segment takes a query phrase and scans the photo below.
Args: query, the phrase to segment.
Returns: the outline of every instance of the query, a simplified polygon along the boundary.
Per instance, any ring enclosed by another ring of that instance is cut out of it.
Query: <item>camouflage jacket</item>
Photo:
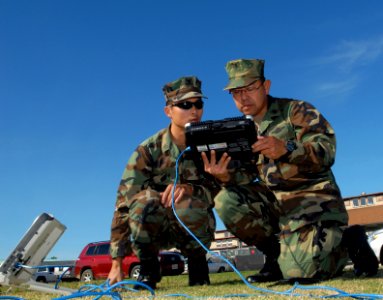
[[[129,248],[129,238],[130,232],[128,224],[128,213],[130,200],[139,192],[146,189],[152,189],[160,192],[164,191],[169,184],[173,184],[176,176],[176,161],[181,152],[177,146],[171,140],[169,128],[165,128],[155,134],[147,139],[139,145],[131,156],[125,169],[118,190],[115,212],[112,224],[111,237],[111,253],[113,257],[126,255],[131,249],[119,249],[123,244],[125,248]],[[197,198],[206,202],[208,207],[213,208],[214,204],[213,199],[219,188],[213,179],[209,178],[207,174],[200,172],[187,152],[179,161],[178,168],[178,183],[185,184],[189,184],[193,186],[193,197]]]
[[[326,182],[328,188],[339,194],[339,191],[332,173],[331,168],[335,160],[336,146],[336,142],[334,130],[328,122],[313,106],[306,102],[287,99],[277,99],[269,96],[269,107],[267,112],[258,128],[259,135],[274,136],[284,141],[291,140],[295,141],[297,148],[290,154],[274,161],[266,158],[260,155],[257,164],[261,179],[273,190],[306,190],[310,186]]]
[[[256,163],[258,173],[243,170],[236,174],[235,180],[241,184],[246,184],[253,178],[258,177],[274,194],[280,203],[282,212],[281,223],[287,225],[291,220],[295,221],[292,230],[311,222],[319,220],[335,220],[343,224],[347,224],[348,218],[340,192],[331,169],[335,161],[336,143],[334,130],[320,112],[307,102],[289,99],[282,99],[268,96],[268,110],[258,128],[258,134],[264,136],[273,136],[284,141],[291,140],[296,141],[297,149],[290,153],[276,160],[269,159],[260,154]]]

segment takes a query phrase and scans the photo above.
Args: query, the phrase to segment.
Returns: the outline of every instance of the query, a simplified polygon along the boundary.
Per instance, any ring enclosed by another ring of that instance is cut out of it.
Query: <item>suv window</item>
[[[109,252],[110,244],[100,244],[102,245],[98,245],[90,246],[86,252],[87,257],[88,256],[101,255],[105,255],[109,254]]]
[[[109,252],[110,244],[101,244],[103,245],[99,245],[97,248],[95,255],[105,255],[109,254]]]
[[[97,246],[90,246],[86,252],[86,255],[90,255],[88,256],[94,255],[94,254],[96,247]]]

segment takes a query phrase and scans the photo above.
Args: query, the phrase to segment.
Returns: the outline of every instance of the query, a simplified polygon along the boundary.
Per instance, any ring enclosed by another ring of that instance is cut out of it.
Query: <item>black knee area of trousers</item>
[[[151,288],[154,289],[156,288],[156,283],[158,283],[161,279],[160,263],[157,257],[152,257],[154,258],[145,259],[141,259],[140,272],[140,274],[137,280],[138,281],[147,285]],[[133,288],[137,290],[140,290],[145,289],[143,286],[139,285],[135,285]]]
[[[205,254],[203,255],[198,255],[196,256],[192,255],[188,257],[188,270],[189,282],[189,286],[204,285],[209,285],[210,283],[208,266]]]
[[[265,239],[260,243],[256,244],[256,247],[267,257],[277,260],[280,254],[280,247],[279,238],[275,235],[271,235],[271,236]]]
[[[368,242],[368,238],[364,228],[359,225],[354,225],[345,229],[342,238],[342,244],[347,250],[350,258],[354,265],[354,271],[355,275],[359,276],[365,273],[367,277],[368,276],[373,276],[377,274],[379,264],[378,260],[370,246]]]
[[[278,263],[278,258],[280,254],[280,245],[278,237],[274,235],[272,235],[261,243],[256,246],[261,251],[262,251],[265,256],[265,263],[261,270],[260,270],[259,274],[251,275],[247,277],[247,281],[251,283],[268,282],[273,281],[277,281],[283,279],[283,276]]]

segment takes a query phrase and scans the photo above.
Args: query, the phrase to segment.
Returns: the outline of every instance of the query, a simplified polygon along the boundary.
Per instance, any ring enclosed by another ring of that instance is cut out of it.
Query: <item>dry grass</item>
[[[230,272],[210,275],[211,282],[211,286],[195,287],[189,287],[187,275],[164,277],[158,285],[155,295],[155,299],[186,299],[189,297],[204,299],[239,299],[239,295],[248,299],[298,299],[322,298],[326,295],[333,295],[338,293],[330,289],[338,289],[350,294],[376,294],[383,298],[383,269],[380,269],[378,275],[373,278],[357,278],[349,271],[344,273],[342,277],[317,284],[309,285],[304,285],[292,291],[293,286],[288,284],[271,286],[270,284],[262,284],[251,287],[245,284],[236,273]],[[5,299],[4,296],[9,296],[18,297],[29,300],[48,300],[61,297],[56,294],[44,294],[39,292],[31,291],[18,287],[9,288],[4,286],[0,288],[0,299]],[[150,293],[146,291],[137,293],[126,291],[120,294],[124,298],[150,298]],[[85,285],[80,282],[64,282],[59,286],[77,289]],[[95,299],[95,297],[84,297],[80,299]],[[103,284],[105,281],[98,281],[93,284]],[[253,272],[243,272],[244,277]],[[353,299],[353,298],[345,296],[340,299]],[[188,296],[177,297],[173,294],[184,295]],[[330,287],[324,290],[323,287]],[[108,299],[106,296],[101,299]],[[126,287],[132,287],[130,284]]]

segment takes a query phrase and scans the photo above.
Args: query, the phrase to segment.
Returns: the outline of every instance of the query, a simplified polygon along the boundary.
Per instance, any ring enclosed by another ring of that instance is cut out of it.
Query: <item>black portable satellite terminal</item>
[[[251,116],[242,116],[240,117],[227,118],[219,120],[211,120],[199,122],[188,123],[185,125],[186,145],[190,147],[193,157],[200,160],[200,153],[205,152],[210,159],[210,151],[215,149],[217,160],[217,162],[225,151],[231,156],[232,160],[237,160],[245,162],[256,158],[250,146],[257,141],[257,133],[256,126]]]

